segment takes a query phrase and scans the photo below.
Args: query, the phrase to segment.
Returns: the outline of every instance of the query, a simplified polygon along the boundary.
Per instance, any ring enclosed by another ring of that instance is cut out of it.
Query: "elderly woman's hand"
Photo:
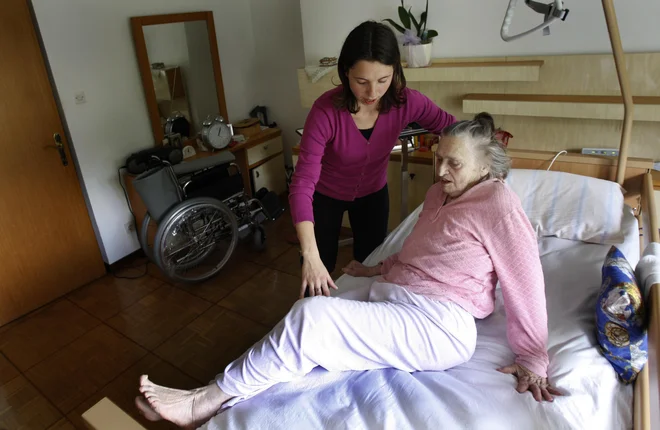
[[[351,276],[358,277],[371,277],[376,276],[381,274],[381,265],[373,266],[366,266],[358,261],[352,260],[347,266],[343,268],[343,272]]]
[[[513,374],[518,380],[517,390],[519,393],[523,393],[527,391],[531,391],[535,400],[539,402],[545,400],[551,402],[554,400],[553,396],[561,396],[562,394],[548,383],[547,378],[542,377],[537,375],[525,367],[518,364],[514,364],[498,369],[498,371],[508,374]]]

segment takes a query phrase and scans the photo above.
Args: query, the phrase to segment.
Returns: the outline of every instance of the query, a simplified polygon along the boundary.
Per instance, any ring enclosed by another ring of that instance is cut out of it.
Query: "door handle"
[[[55,133],[53,137],[55,142],[55,145],[59,153],[63,166],[68,166],[68,162],[62,141],[61,137],[59,133]]]

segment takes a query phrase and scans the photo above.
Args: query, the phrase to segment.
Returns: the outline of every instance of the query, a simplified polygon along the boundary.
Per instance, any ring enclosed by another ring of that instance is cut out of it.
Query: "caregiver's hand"
[[[516,389],[519,393],[523,393],[527,391],[531,391],[535,400],[539,402],[543,400],[551,402],[554,400],[553,396],[560,396],[563,394],[548,383],[547,378],[541,377],[524,367],[518,364],[513,364],[497,370],[507,374],[512,374],[517,377],[518,384]]]
[[[381,265],[373,266],[366,266],[358,261],[352,260],[347,266],[342,269],[344,273],[354,277],[370,277],[377,276],[381,274]]]
[[[309,286],[309,296],[322,296],[320,295],[330,296],[329,288],[338,289],[338,288],[333,281],[325,266],[318,255],[312,255],[303,258],[302,273],[302,282],[300,295],[300,299],[304,298],[305,291]]]

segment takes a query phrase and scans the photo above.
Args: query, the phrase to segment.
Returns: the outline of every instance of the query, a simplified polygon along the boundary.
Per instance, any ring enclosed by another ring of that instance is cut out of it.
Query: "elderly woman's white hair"
[[[457,122],[445,128],[442,132],[442,136],[449,136],[461,138],[470,144],[477,153],[485,155],[489,168],[488,178],[495,178],[504,180],[507,176],[511,165],[511,161],[505,150],[503,145],[496,139],[494,121],[490,114],[483,112],[476,115],[473,120],[466,120]]]

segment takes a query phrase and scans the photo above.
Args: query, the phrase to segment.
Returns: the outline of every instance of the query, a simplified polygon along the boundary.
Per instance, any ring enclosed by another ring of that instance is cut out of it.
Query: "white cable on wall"
[[[551,171],[550,170],[554,163],[557,159],[557,158],[563,154],[568,154],[566,150],[561,150],[563,151],[558,152],[554,157],[551,162],[548,168],[547,167],[547,171]]]

